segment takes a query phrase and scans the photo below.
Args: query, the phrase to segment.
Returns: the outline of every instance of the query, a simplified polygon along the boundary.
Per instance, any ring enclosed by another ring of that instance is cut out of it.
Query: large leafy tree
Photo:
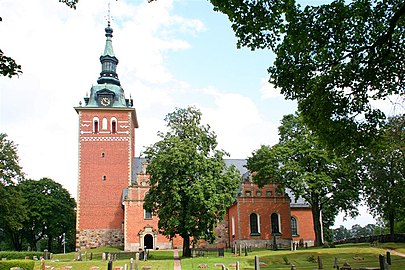
[[[157,133],[161,140],[148,147],[144,153],[149,163],[147,171],[150,176],[150,189],[145,198],[144,208],[152,211],[159,216],[159,228],[162,234],[170,238],[179,235],[183,238],[183,256],[190,257],[190,237],[195,242],[201,239],[211,241],[215,240],[214,228],[224,216],[227,207],[234,201],[241,176],[234,166],[227,168],[223,159],[228,153],[217,149],[216,135],[211,131],[209,126],[201,124],[201,112],[192,106],[185,109],[177,109],[172,113],[168,114],[165,119],[168,129],[167,133]]]
[[[0,133],[0,185],[7,185],[14,184],[19,181],[24,177],[21,166],[19,164],[19,158],[17,152],[17,146],[14,142],[7,139],[7,135],[3,133]]]
[[[23,206],[23,200],[20,191],[15,185],[25,177],[19,164],[19,159],[17,151],[17,145],[12,141],[7,139],[7,135],[3,133],[0,133],[0,214],[0,228],[5,232],[3,234],[15,249],[21,250],[23,240],[20,233],[22,227],[22,223],[26,218],[26,212]]]
[[[303,118],[310,128],[316,131],[321,138],[336,149],[345,149],[369,144],[385,117],[383,112],[372,106],[372,101],[385,99],[391,95],[400,95],[399,102],[403,102],[405,85],[405,2],[401,0],[335,0],[327,4],[301,6],[295,0],[226,0],[210,0],[216,10],[227,14],[238,39],[237,46],[254,49],[270,48],[276,55],[275,63],[269,68],[270,80],[288,99],[296,100]]]
[[[282,123],[279,128],[280,142],[272,147],[264,146],[254,152],[252,156],[248,158],[247,163],[248,169],[254,172],[253,180],[260,186],[269,183],[279,183],[283,186],[291,189],[296,198],[301,197],[305,199],[311,206],[314,226],[315,238],[315,245],[322,245],[322,232],[321,215],[322,211],[326,210],[328,223],[322,224],[327,226],[331,224],[339,209],[343,210],[352,214],[356,214],[355,206],[359,200],[355,171],[345,163],[343,158],[340,158],[331,152],[320,143],[318,138],[303,122],[301,117],[297,115],[287,115],[282,118]]]
[[[75,212],[76,204],[74,199],[70,196],[69,192],[58,183],[48,178],[43,178],[39,180],[24,180],[18,185],[25,200],[25,206],[28,218],[24,223],[23,235],[34,250],[37,246],[38,241],[44,239],[48,240],[47,249],[52,252],[55,245],[59,251],[62,247],[55,244],[55,240],[60,245],[63,233],[68,234],[71,238],[75,228]]]
[[[21,65],[17,64],[14,59],[5,55],[1,49],[0,50],[0,75],[10,77],[10,78],[16,75],[18,75],[22,73]],[[59,0],[59,2],[61,2],[72,8],[76,9],[76,5],[78,2],[78,0]],[[0,21],[1,23],[2,19],[0,16]]]
[[[394,234],[395,222],[401,219],[405,213],[405,127],[405,115],[389,118],[387,125],[381,130],[382,135],[380,140],[368,148],[363,153],[363,169],[360,174],[363,178],[364,186],[364,194],[369,207],[375,216],[380,216],[388,222],[391,234]]]

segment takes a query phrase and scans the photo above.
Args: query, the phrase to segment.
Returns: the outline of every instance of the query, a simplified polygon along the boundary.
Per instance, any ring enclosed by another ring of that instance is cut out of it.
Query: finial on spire
[[[108,4],[108,12],[106,17],[108,26],[109,28],[111,24],[111,22],[113,19],[111,15],[111,6],[109,2]]]

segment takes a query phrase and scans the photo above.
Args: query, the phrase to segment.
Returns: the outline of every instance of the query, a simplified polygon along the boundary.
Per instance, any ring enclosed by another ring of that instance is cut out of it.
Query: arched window
[[[102,123],[102,129],[105,130],[107,129],[107,121],[108,123],[107,118],[103,118]]]
[[[99,131],[99,119],[96,117],[94,117],[93,120],[93,133],[98,133]]]
[[[117,119],[113,117],[112,119],[111,117],[111,133],[117,133]]]
[[[279,215],[277,213],[273,213],[271,216],[271,224],[272,234],[279,234],[280,232],[279,219]]]
[[[294,236],[298,235],[297,220],[295,217],[291,217],[291,234]]]
[[[250,234],[253,235],[260,235],[260,228],[259,217],[256,213],[252,213],[250,216]]]

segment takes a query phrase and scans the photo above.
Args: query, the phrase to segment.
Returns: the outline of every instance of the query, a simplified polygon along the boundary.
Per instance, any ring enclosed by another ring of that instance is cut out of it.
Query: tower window
[[[97,134],[99,131],[99,119],[96,117],[94,117],[93,120],[93,133]]]
[[[102,123],[102,129],[105,130],[107,129],[107,118],[103,118]]]
[[[105,153],[103,151],[101,154],[102,159],[103,158],[105,157]]]
[[[106,181],[106,177],[105,174],[102,178],[103,181]]]
[[[117,119],[114,117],[112,117],[111,120],[111,133],[117,133]]]

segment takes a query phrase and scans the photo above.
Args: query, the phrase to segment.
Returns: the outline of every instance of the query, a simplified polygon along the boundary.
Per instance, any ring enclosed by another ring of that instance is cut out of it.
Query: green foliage
[[[3,242],[2,246],[9,246],[11,245],[18,250],[20,250],[22,246],[22,239],[20,238],[18,233],[22,227],[22,223],[26,218],[26,212],[23,203],[22,195],[18,187],[15,186],[17,182],[21,181],[24,176],[22,169],[19,164],[19,159],[17,153],[17,146],[11,141],[7,139],[7,135],[3,133],[0,133],[0,214],[0,229],[2,233],[0,236],[0,242]]]
[[[183,248],[184,246],[183,256],[189,256],[189,240],[191,236],[195,242],[201,239],[211,241],[215,240],[214,228],[219,221],[223,219],[226,209],[234,200],[241,176],[235,167],[227,168],[223,159],[228,154],[223,151],[214,149],[217,147],[216,135],[211,131],[209,126],[201,125],[201,112],[192,107],[185,109],[177,109],[172,113],[168,114],[165,119],[169,130],[166,134],[158,133],[161,140],[148,147],[144,153],[149,163],[146,171],[150,176],[150,189],[146,195],[144,208],[152,211],[159,216],[159,228],[161,233],[171,238],[178,234],[184,239]]]
[[[13,267],[18,267],[23,269],[24,270],[33,270],[35,265],[35,262],[31,260],[9,260],[4,261],[0,261],[0,270],[8,270]]]
[[[27,255],[31,261],[35,255],[39,260],[40,256],[42,256],[45,254],[42,252],[34,252],[24,251],[20,252],[14,251],[0,251],[0,258],[7,258],[7,260],[24,260]]]
[[[27,220],[23,223],[24,227],[22,233],[29,243],[35,250],[37,242],[44,238],[48,239],[47,249],[52,253],[55,248],[61,252],[62,246],[62,234],[66,233],[68,239],[75,239],[74,235],[75,229],[75,220],[76,216],[75,211],[76,203],[67,190],[60,184],[48,178],[43,178],[37,181],[35,180],[25,180],[19,183],[19,187],[25,200],[24,206],[27,210]]]
[[[350,211],[352,214],[356,214],[355,206],[359,201],[359,195],[357,186],[359,184],[352,164],[347,164],[345,159],[337,156],[322,145],[317,137],[303,122],[301,117],[297,115],[287,115],[282,118],[282,123],[279,128],[280,142],[272,147],[264,146],[254,152],[252,156],[247,159],[247,166],[251,172],[255,172],[252,179],[261,186],[267,183],[279,183],[283,186],[292,190],[296,198],[302,197],[311,205],[316,239],[315,241],[316,245],[322,245],[321,241],[322,227],[320,223],[321,210],[327,222],[323,224],[326,227],[331,225],[338,210]]]
[[[390,233],[394,234],[395,222],[403,217],[405,213],[405,149],[404,145],[405,137],[405,115],[389,118],[387,123],[380,132],[381,134],[381,139],[363,151],[361,160],[363,167],[360,174],[364,184],[364,194],[367,203],[371,211],[374,216],[380,216],[389,223]]]
[[[361,145],[369,145],[385,118],[384,113],[370,104],[376,100],[382,100],[393,95],[405,95],[405,18],[405,3],[400,0],[375,0],[371,1],[357,0],[346,1],[336,0],[328,4],[299,6],[298,1],[284,0],[269,1],[265,0],[209,0],[214,6],[214,10],[227,14],[237,38],[237,47],[247,47],[251,49],[270,49],[277,55],[274,64],[269,68],[270,80],[286,98],[296,100],[306,124],[331,146],[344,152],[349,148],[355,149]]]
[[[0,185],[9,185],[14,184],[19,181],[23,179],[24,175],[21,168],[19,164],[19,158],[17,152],[17,147],[14,142],[7,139],[7,135],[3,133],[0,133]],[[0,68],[1,71],[1,65]]]
[[[317,263],[317,257],[316,259],[315,255],[311,254],[312,255],[308,256],[306,260],[309,262],[313,263]]]

